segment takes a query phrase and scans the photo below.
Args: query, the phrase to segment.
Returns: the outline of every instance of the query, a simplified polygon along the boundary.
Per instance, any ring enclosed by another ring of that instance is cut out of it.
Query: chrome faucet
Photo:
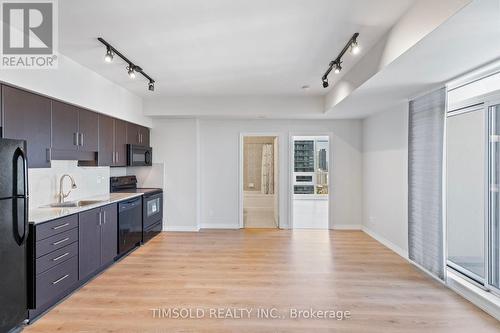
[[[64,174],[60,179],[60,185],[58,197],[59,197],[59,203],[64,203],[64,199],[67,197],[68,197],[72,190],[77,188],[77,186],[73,178],[73,177],[68,174]],[[66,193],[63,192],[63,184],[64,180],[66,177],[70,178],[71,184],[71,189]]]

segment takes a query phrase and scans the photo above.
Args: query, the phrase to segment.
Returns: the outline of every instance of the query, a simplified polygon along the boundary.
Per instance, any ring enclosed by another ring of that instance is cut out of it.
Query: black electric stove
[[[142,193],[142,242],[144,243],[148,241],[160,232],[162,231],[163,213],[163,190],[159,188],[137,188],[137,180],[136,176],[123,176],[119,177],[110,177],[110,191],[116,193],[116,192],[127,193]]]
[[[157,193],[161,193],[164,191],[160,188],[137,188],[137,179],[135,175],[130,176],[110,177],[110,192],[136,193],[153,194]]]

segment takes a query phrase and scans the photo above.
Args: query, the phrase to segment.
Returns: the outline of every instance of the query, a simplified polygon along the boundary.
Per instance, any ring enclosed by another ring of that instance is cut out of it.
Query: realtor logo
[[[3,21],[2,30],[2,49],[1,68],[14,68],[18,69],[25,68],[57,68],[56,46],[57,38],[57,14],[56,10],[57,4],[54,0],[35,0],[29,1],[1,0],[1,16]]]

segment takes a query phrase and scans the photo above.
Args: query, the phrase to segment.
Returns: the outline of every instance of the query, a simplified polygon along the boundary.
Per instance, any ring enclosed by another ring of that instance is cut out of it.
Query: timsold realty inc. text
[[[166,319],[202,319],[206,318],[211,319],[297,319],[320,319],[341,320],[350,319],[351,315],[350,311],[326,309],[315,309],[311,308],[307,309],[291,308],[287,309],[267,308],[228,308],[224,307],[210,308],[189,308],[173,307],[171,308],[156,308],[150,309],[153,318]]]

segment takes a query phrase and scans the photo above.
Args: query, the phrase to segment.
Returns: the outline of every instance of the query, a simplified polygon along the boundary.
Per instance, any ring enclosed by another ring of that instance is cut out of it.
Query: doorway
[[[243,217],[243,228],[278,228],[279,224],[278,195],[278,136],[259,136],[251,135],[242,137],[242,180],[240,184],[243,195],[242,201]]]
[[[330,199],[331,192],[329,175],[330,169],[330,136],[291,136],[292,176],[292,192],[291,196],[292,212],[292,226],[296,229],[329,229]]]

